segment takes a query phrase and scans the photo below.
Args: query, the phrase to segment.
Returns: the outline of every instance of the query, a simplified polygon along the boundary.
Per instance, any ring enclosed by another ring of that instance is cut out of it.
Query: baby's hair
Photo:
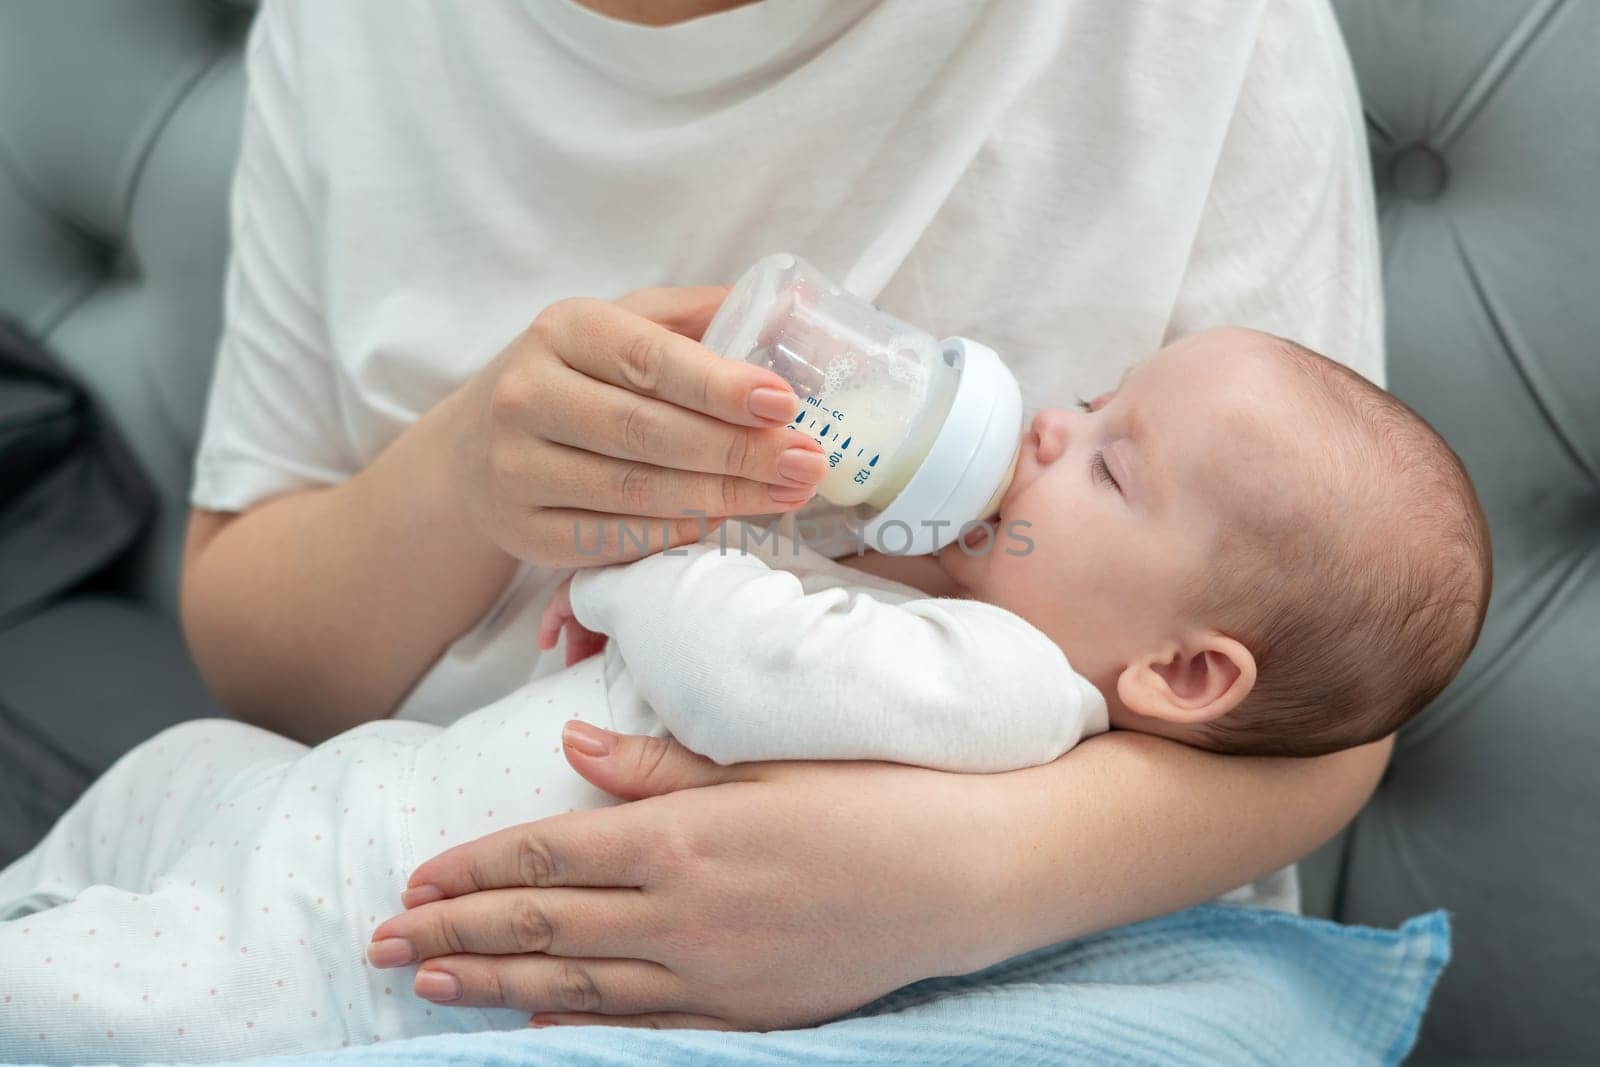
[[[1261,755],[1313,756],[1374,741],[1391,733],[1428,705],[1459,671],[1481,632],[1493,579],[1489,531],[1473,485],[1457,454],[1413,409],[1351,370],[1289,340],[1272,337],[1271,348],[1305,388],[1311,404],[1308,430],[1330,432],[1341,446],[1330,492],[1315,513],[1284,522],[1238,522],[1225,529],[1219,540],[1217,566],[1199,597],[1219,627],[1249,648],[1257,663],[1257,683],[1238,708],[1205,726],[1201,744],[1220,751]]]

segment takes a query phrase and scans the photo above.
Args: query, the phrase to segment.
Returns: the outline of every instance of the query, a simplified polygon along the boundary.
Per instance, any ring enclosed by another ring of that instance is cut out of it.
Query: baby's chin
[[[981,580],[984,569],[985,557],[971,554],[969,550],[965,550],[958,540],[942,548],[936,555],[937,561],[948,576],[972,596],[981,596]]]

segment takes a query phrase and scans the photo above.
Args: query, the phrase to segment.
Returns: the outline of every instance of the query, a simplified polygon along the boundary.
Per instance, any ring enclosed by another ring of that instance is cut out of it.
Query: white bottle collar
[[[940,343],[942,348],[953,356],[959,377],[952,406],[927,455],[908,483],[886,508],[866,524],[861,532],[866,546],[895,554],[921,555],[936,552],[960,537],[962,524],[987,517],[978,514],[1008,476],[1020,440],[1022,409],[1020,386],[994,350],[967,338],[951,337]]]

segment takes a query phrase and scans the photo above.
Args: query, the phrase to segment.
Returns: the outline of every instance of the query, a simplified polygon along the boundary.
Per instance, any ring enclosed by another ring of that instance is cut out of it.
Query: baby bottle
[[[828,502],[854,508],[868,546],[914,555],[937,551],[961,535],[963,524],[992,517],[1014,471],[1021,431],[1022,409],[1019,384],[991,348],[958,336],[941,341],[849,293],[793,254],[774,254],[759,261],[738,281],[707,329],[702,343],[722,356],[769,368],[789,383],[801,401],[790,425],[810,435],[824,450],[830,467],[817,490]]]

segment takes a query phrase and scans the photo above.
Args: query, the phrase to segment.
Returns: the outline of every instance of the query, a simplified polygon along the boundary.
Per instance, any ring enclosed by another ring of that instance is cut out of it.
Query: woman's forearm
[[[515,561],[470,527],[451,484],[452,406],[464,402],[458,393],[425,415],[356,476],[336,487],[285,494],[240,514],[197,511],[191,520],[185,555],[182,610],[185,633],[202,674],[222,703],[241,718],[308,741],[325,738],[361,722],[389,715],[439,654],[487,610],[514,571]]]
[[[787,383],[769,369],[720,358],[695,342],[727,293],[723,287],[640,290],[614,303],[575,298],[550,305],[463,385],[396,438],[376,459],[343,485],[271,499],[241,515],[195,512],[186,546],[183,603],[184,626],[200,670],[224,703],[244,718],[298,737],[320,738],[393,711],[430,664],[490,607],[522,559],[539,566],[579,566],[635,558],[649,549],[622,532],[655,531],[675,546],[689,543],[703,531],[694,515],[761,514],[794,510],[803,504],[827,470],[819,445],[786,425],[797,401]]]
[[[1146,735],[1116,731],[1088,741],[1060,760],[1031,770],[993,777],[1006,816],[1001,859],[987,885],[996,922],[991,963],[1043,945],[1171,912],[1212,898],[1304,857],[1332,836],[1360,810],[1382,775],[1393,742],[1388,739],[1356,749],[1311,759],[1280,759],[1216,755]]]

